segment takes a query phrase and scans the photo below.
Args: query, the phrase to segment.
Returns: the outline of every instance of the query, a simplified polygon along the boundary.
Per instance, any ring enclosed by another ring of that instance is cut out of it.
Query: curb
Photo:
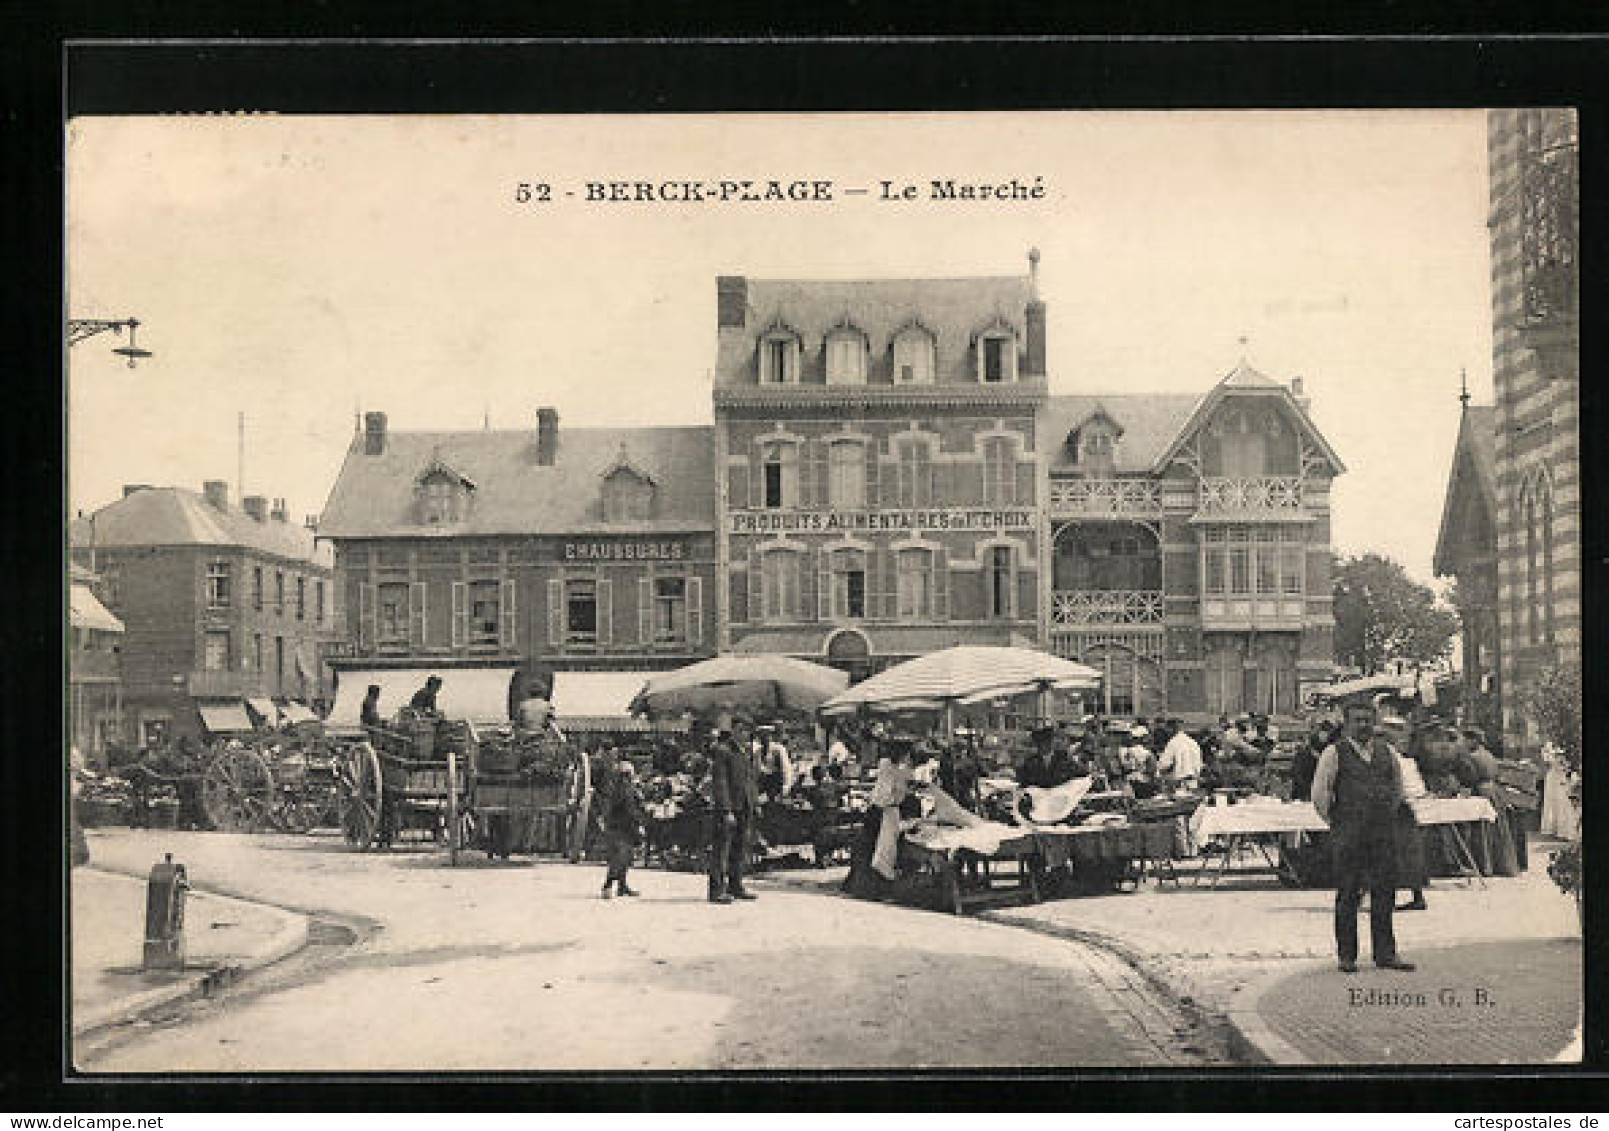
[[[72,1031],[76,1039],[112,1026],[128,1022],[157,1007],[210,995],[216,988],[290,956],[309,945],[312,921],[311,917],[270,905],[218,893],[202,888],[193,888],[194,892],[218,903],[268,912],[281,920],[280,926],[266,943],[236,963],[196,972],[169,985],[144,990],[83,1012],[73,1010]],[[127,873],[86,865],[80,865],[99,874],[138,881]]]

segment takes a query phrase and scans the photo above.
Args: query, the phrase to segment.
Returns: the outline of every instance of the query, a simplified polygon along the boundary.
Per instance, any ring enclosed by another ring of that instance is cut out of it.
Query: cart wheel
[[[266,761],[254,750],[240,747],[222,750],[207,764],[202,780],[202,807],[209,820],[221,831],[243,832],[258,831],[270,823],[275,787],[272,773]]]
[[[458,862],[459,851],[462,846],[462,831],[459,818],[458,775],[458,763],[456,754],[450,751],[447,755],[447,836],[449,847],[450,862],[454,867]]]
[[[361,850],[366,850],[375,845],[379,835],[382,798],[382,781],[378,758],[371,745],[363,743],[352,747],[336,767],[341,789],[340,808],[340,825],[347,843]]]

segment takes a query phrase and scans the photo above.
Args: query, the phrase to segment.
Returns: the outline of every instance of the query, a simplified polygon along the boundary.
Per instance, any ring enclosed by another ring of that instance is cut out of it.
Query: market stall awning
[[[70,623],[72,627],[119,633],[126,631],[122,622],[103,605],[86,586],[73,585],[70,591]]]
[[[478,725],[496,725],[509,723],[509,691],[517,668],[420,668],[345,671],[340,672],[335,703],[325,721],[327,728],[333,733],[358,731],[361,727],[361,708],[369,685],[380,686],[379,714],[390,720],[434,674],[443,682],[437,696],[437,706],[446,719],[469,721]]]
[[[270,698],[264,697],[248,697],[245,702],[258,716],[264,725],[272,727],[277,725],[279,714],[278,709]]]
[[[552,702],[557,723],[562,730],[644,730],[651,729],[631,715],[630,704],[651,674],[639,671],[606,671],[602,672],[558,672],[554,674]]]
[[[1410,696],[1416,693],[1418,681],[1414,675],[1379,674],[1351,679],[1312,689],[1312,696],[1321,699],[1332,699],[1375,694],[1393,694],[1401,696]]]
[[[206,729],[213,734],[224,734],[249,732],[255,729],[247,714],[244,704],[239,700],[211,700],[197,701],[196,705]]]
[[[281,713],[287,722],[294,724],[319,721],[317,714],[305,704],[299,701],[292,700],[287,702],[281,709]]]

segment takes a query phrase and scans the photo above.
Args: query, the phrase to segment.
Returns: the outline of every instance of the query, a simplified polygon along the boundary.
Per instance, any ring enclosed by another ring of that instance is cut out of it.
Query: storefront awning
[[[617,730],[646,731],[652,729],[645,721],[631,716],[630,704],[652,673],[638,672],[559,672],[554,674],[553,703],[556,720],[562,730]]]
[[[278,710],[272,700],[266,697],[248,697],[245,702],[259,717],[264,725],[272,727],[277,725],[279,715]]]
[[[86,586],[73,585],[70,591],[70,623],[72,627],[119,633],[126,631],[122,622],[105,607]]]
[[[293,700],[286,703],[281,709],[282,715],[287,722],[294,724],[319,721],[317,714],[310,708],[302,702]]]
[[[509,691],[516,667],[500,668],[416,668],[373,670],[344,670],[340,672],[335,702],[324,724],[331,733],[354,733],[361,729],[361,708],[369,686],[380,686],[379,712],[383,719],[392,719],[432,675],[440,676],[442,684],[437,696],[437,706],[446,719],[467,720],[478,725],[500,725],[509,723]]]
[[[210,701],[197,701],[196,705],[206,729],[213,734],[227,734],[253,731],[254,727],[247,714],[244,704],[239,700],[212,700]]]

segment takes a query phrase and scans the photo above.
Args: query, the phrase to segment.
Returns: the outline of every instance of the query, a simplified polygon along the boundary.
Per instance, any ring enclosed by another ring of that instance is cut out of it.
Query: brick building
[[[320,537],[332,540],[350,623],[348,667],[520,668],[544,680],[553,673],[637,671],[677,667],[712,653],[716,635],[714,611],[707,597],[715,585],[710,428],[559,428],[558,412],[544,408],[530,430],[419,432],[390,431],[385,413],[368,412],[348,452],[321,520]]]
[[[1535,742],[1520,705],[1527,687],[1541,668],[1562,661],[1579,661],[1581,653],[1579,438],[1578,130],[1576,112],[1564,109],[1491,110],[1488,119],[1490,217],[1488,225],[1492,277],[1497,600],[1504,734],[1523,749]]]
[[[723,643],[736,651],[786,652],[866,671],[960,641],[997,644],[1036,639],[1043,549],[1037,504],[1043,487],[1034,420],[1047,395],[1045,309],[1030,277],[838,282],[719,279],[715,384],[715,459],[721,477],[715,527],[722,584],[717,597]]]
[[[127,486],[121,499],[71,524],[72,560],[100,575],[105,602],[126,627],[120,650],[123,741],[138,743],[187,736],[203,739],[252,725],[252,713],[277,721],[279,708],[293,701],[305,707],[325,698],[331,687],[321,659],[325,645],[343,635],[331,554],[317,546],[312,529],[290,521],[283,502],[248,496],[239,509],[229,503],[227,484],[209,480],[200,494],[179,488]]]

